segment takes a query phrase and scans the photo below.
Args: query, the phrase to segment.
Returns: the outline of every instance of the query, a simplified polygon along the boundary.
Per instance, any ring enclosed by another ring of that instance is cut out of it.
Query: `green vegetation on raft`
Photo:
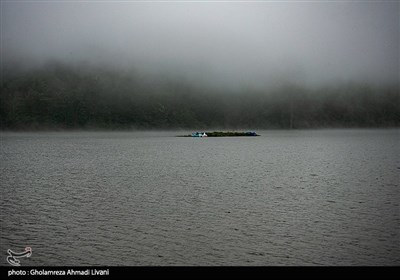
[[[204,132],[206,133],[208,137],[229,137],[246,136],[261,136],[257,134],[252,132],[229,132],[215,131],[213,132]],[[185,135],[182,137],[192,137],[192,135]]]

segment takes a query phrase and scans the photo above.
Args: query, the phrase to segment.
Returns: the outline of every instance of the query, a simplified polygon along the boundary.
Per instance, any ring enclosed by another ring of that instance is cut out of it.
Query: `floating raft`
[[[227,132],[216,131],[212,132],[206,132],[204,133],[208,136],[205,137],[230,137],[249,136],[261,136],[254,132]],[[192,135],[185,135],[182,137],[197,137]]]

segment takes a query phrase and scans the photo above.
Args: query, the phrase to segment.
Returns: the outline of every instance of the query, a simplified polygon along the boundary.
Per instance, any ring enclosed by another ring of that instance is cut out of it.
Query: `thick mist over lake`
[[[209,84],[217,83],[222,86],[266,86],[274,82],[287,80],[300,83],[322,83],[339,80],[365,82],[398,82],[399,62],[399,3],[395,1],[380,1],[372,2],[354,1],[332,2],[221,2],[217,3],[205,2],[149,2],[69,2],[10,2],[2,2],[2,55],[5,65],[17,63],[38,65],[50,59],[70,63],[83,62],[122,67],[135,67],[139,69]]]
[[[0,252],[20,252],[29,247],[32,256],[20,258],[22,266],[111,265],[165,265],[249,265],[400,265],[399,173],[400,169],[399,1],[220,1],[1,1],[0,179],[1,185],[0,217],[1,223]],[[206,132],[207,137],[184,137],[196,132]],[[3,256],[1,265],[11,265],[8,258]]]
[[[2,2],[2,88],[0,112],[1,127],[5,129],[62,129],[67,128],[160,129],[183,128],[200,129],[223,128],[235,129],[276,128],[359,127],[392,127],[400,124],[399,85],[399,3],[390,1],[368,2],[191,2],[34,2]]]

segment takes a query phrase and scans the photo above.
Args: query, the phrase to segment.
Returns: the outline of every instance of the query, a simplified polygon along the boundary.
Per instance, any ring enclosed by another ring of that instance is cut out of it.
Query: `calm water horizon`
[[[188,138],[178,136],[192,131],[111,132],[1,132],[0,170],[1,194],[0,212],[1,224],[1,265],[7,265],[7,249],[21,253],[27,245],[32,248],[32,257],[20,259],[23,266],[97,265],[123,266],[162,265],[237,265],[241,266],[268,265],[400,265],[400,129],[329,129],[325,130],[297,130],[257,131],[261,137]]]

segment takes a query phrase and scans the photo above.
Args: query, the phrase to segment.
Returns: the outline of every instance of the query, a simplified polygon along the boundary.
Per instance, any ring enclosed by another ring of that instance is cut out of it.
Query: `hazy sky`
[[[142,68],[151,71],[169,72],[204,81],[211,79],[226,84],[261,85],[276,79],[287,79],[317,83],[336,80],[354,80],[384,82],[399,81],[399,1],[358,1],[294,2],[290,1],[252,2],[152,2],[148,3],[128,1],[1,1],[1,47],[3,63],[18,60],[42,62],[50,58],[73,62],[81,60]]]

